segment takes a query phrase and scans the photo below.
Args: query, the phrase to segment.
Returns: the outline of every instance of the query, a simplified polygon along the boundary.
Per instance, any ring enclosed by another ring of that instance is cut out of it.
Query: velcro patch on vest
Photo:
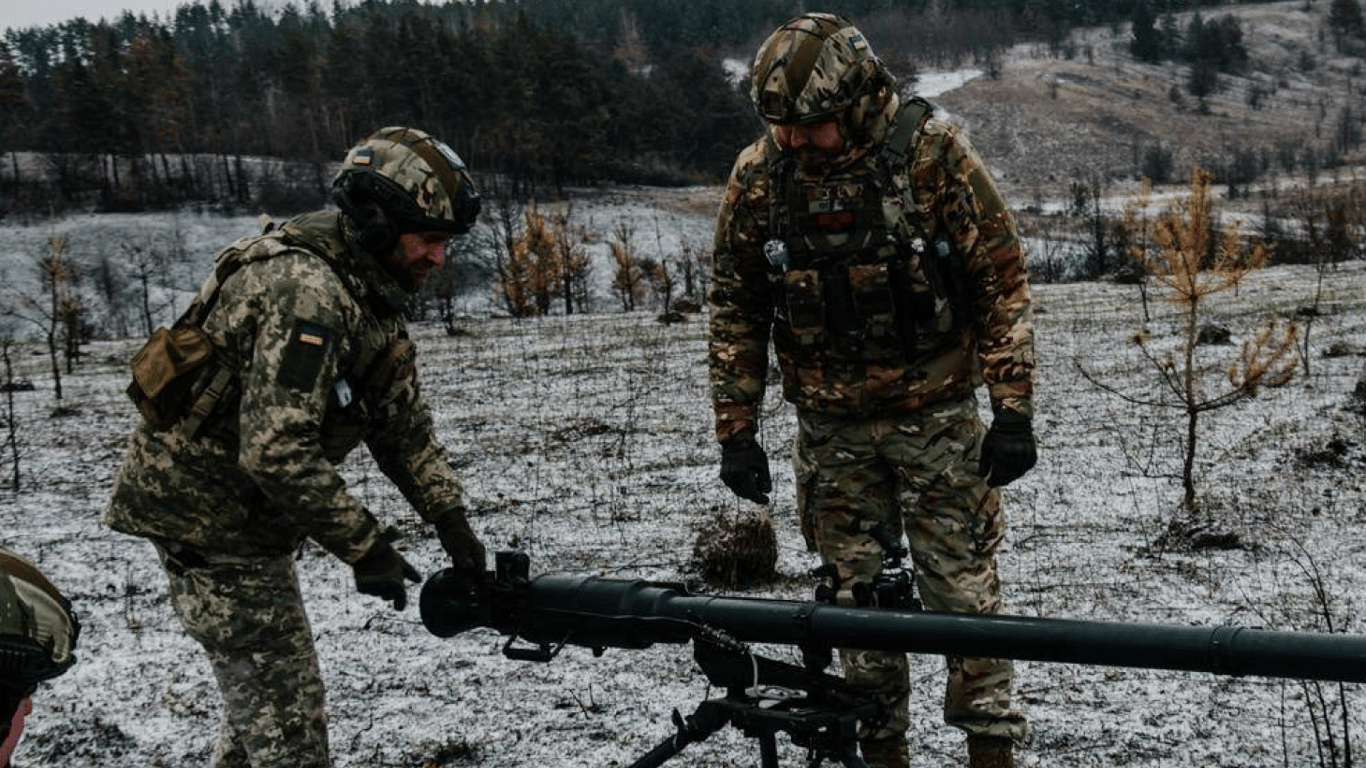
[[[840,211],[816,213],[814,219],[817,226],[826,232],[833,234],[843,233],[853,228],[855,221],[855,213],[851,210],[840,210]]]
[[[319,324],[308,321],[299,321],[292,330],[279,371],[278,378],[280,385],[287,388],[307,391],[313,389],[318,379],[333,334],[331,330]]]

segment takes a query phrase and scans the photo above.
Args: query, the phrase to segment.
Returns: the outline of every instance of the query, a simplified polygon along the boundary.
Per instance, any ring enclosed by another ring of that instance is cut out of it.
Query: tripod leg
[[[630,765],[630,768],[658,768],[670,758],[678,754],[687,744],[677,736],[672,736]]]
[[[845,768],[869,768],[868,764],[859,756],[854,743],[845,743],[843,753],[839,756]]]
[[[770,731],[765,731],[757,737],[760,743],[761,763],[762,768],[778,768],[776,737],[774,732]]]
[[[704,701],[695,711],[693,715],[685,719],[676,709],[673,713],[673,719],[678,731],[632,764],[628,768],[657,768],[670,758],[676,755],[690,744],[704,740],[729,722],[729,718],[724,709],[709,701]]]

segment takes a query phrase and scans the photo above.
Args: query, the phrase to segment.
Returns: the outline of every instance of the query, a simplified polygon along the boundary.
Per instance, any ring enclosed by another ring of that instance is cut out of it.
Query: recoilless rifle
[[[759,741],[762,768],[777,768],[776,733],[783,732],[808,753],[811,768],[830,758],[848,768],[868,768],[856,752],[859,726],[876,727],[889,716],[888,702],[827,672],[835,647],[1228,674],[1366,683],[1366,636],[1278,631],[1232,626],[1183,626],[998,615],[951,614],[921,610],[913,595],[911,575],[900,565],[907,552],[901,544],[883,540],[884,568],[873,582],[853,585],[854,606],[835,604],[840,585],[832,568],[814,571],[825,579],[812,602],[693,594],[682,584],[549,573],[532,577],[526,553],[497,552],[494,569],[479,580],[450,569],[436,573],[423,585],[420,601],[421,620],[431,633],[444,638],[481,626],[509,636],[502,650],[507,658],[549,662],[567,645],[590,648],[597,657],[608,648],[643,649],[657,643],[693,644],[694,657],[711,684],[727,693],[703,701],[690,716],[672,713],[676,732],[629,768],[655,768],[687,747],[730,725]],[[801,665],[766,658],[752,653],[750,643],[793,645],[801,650]]]

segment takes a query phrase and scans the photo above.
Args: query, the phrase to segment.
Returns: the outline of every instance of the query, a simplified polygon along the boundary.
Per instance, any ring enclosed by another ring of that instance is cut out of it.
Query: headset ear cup
[[[398,239],[398,229],[396,224],[390,219],[381,206],[372,200],[367,200],[358,207],[359,215],[356,222],[358,229],[357,240],[363,249],[373,253],[386,253],[393,249]]]
[[[388,253],[398,241],[398,226],[386,213],[378,198],[375,179],[370,172],[352,172],[340,177],[335,188],[334,199],[345,214],[352,219],[357,231],[357,242],[364,250],[376,253]]]

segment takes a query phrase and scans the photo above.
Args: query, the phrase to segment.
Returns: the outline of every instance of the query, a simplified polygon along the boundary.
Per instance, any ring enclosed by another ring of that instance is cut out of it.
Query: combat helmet
[[[400,233],[438,230],[460,235],[470,229],[480,211],[480,200],[464,162],[450,147],[421,130],[403,127],[386,127],[374,132],[350,149],[333,181],[333,201],[355,224],[360,245],[371,252],[385,252],[392,248]]]
[[[751,73],[751,98],[762,119],[774,124],[803,124],[834,118],[843,120],[844,114],[862,98],[894,82],[859,30],[847,18],[827,13],[807,13],[784,24],[768,37],[758,51]]]
[[[0,546],[0,697],[11,703],[19,699],[36,683],[63,674],[74,662],[73,650],[79,634],[79,624],[71,610],[70,602],[53,586],[33,564]]]

